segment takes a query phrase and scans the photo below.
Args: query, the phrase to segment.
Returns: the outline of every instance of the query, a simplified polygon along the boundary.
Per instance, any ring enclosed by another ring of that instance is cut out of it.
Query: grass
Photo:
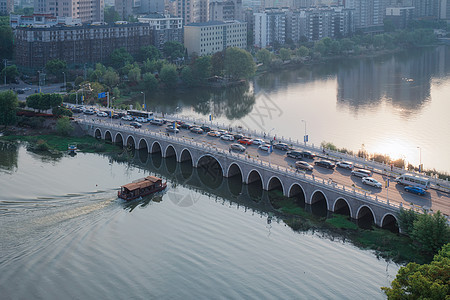
[[[79,151],[84,152],[90,153],[109,152],[116,152],[119,150],[117,146],[100,141],[91,136],[75,137],[69,136],[47,135],[25,136],[13,135],[8,136],[4,136],[0,137],[1,140],[12,141],[23,141],[28,142],[34,144],[42,144],[44,141],[50,149],[54,150],[63,151],[67,151],[68,144],[77,144]]]
[[[349,220],[347,216],[341,215],[335,214],[337,215],[333,215],[333,217],[326,220],[325,222],[332,226],[336,228],[343,229],[348,229],[357,230],[358,228],[358,226],[350,220]]]

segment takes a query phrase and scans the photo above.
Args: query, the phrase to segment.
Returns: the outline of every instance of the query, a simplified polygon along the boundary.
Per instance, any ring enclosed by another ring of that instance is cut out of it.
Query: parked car
[[[381,183],[375,179],[371,177],[363,177],[362,179],[362,183],[368,185],[378,188],[382,188],[382,183]]]
[[[160,119],[154,119],[150,121],[150,124],[153,125],[161,126],[164,125],[164,121]],[[173,126],[172,124],[171,126]]]
[[[234,139],[238,140],[244,138],[244,135],[240,134],[234,134]]]
[[[133,117],[128,115],[124,116],[121,118],[121,119],[125,121],[133,121]]]
[[[330,169],[334,169],[335,166],[334,163],[331,162],[326,160],[318,160],[320,161],[316,161],[313,163],[317,166],[318,166]]]
[[[177,128],[173,128],[173,125],[170,125],[166,127],[166,131],[174,133],[178,133],[180,130]]]
[[[259,139],[259,138],[257,139],[253,139],[253,144],[258,145],[263,145],[267,143],[262,139]]]
[[[97,116],[100,117],[108,117],[108,114],[105,112],[99,111],[98,113],[97,111]]]
[[[264,151],[269,151],[271,145],[269,144],[265,144],[261,145],[257,148]]]
[[[211,128],[208,126],[204,125],[200,127],[203,131],[203,132],[207,132],[211,131]]]
[[[70,110],[74,113],[79,113],[83,112],[83,110],[79,108],[75,107]]]
[[[93,110],[88,109],[84,111],[84,114],[89,115],[94,115],[95,113],[95,111]]]
[[[273,148],[281,150],[286,151],[290,149],[290,146],[289,145],[285,143],[280,142],[278,143],[273,145]]]
[[[220,129],[216,131],[221,135],[228,134],[230,133],[226,130],[222,130]]]
[[[208,137],[209,136],[215,137],[219,137],[222,135],[217,131],[211,131],[207,132]]]
[[[179,124],[179,127],[182,129],[191,129],[193,126],[187,123],[181,123],[183,124]]]
[[[198,134],[202,134],[204,132],[202,128],[198,127],[193,127],[189,130],[192,132]]]
[[[297,169],[301,169],[309,171],[313,171],[313,166],[312,166],[306,162],[304,161],[297,161],[296,160],[295,165]]]
[[[147,119],[142,117],[136,117],[135,121],[138,122],[143,123],[147,122]]]
[[[370,170],[360,169],[354,169],[353,171],[352,169],[351,175],[353,175],[359,177],[371,177],[372,173]]]
[[[251,139],[245,138],[241,138],[243,139],[239,139],[238,142],[238,143],[246,145],[251,145],[253,141]]]
[[[353,168],[353,164],[352,162],[344,161],[340,161],[336,163],[336,166],[342,168],[352,170]]]
[[[230,149],[233,150],[237,150],[243,152],[247,149],[243,146],[243,145],[235,143],[234,143],[230,145]]]
[[[316,156],[309,151],[302,151],[300,152],[302,156],[302,157],[307,158],[313,159]]]
[[[233,135],[229,134],[226,134],[219,137],[223,140],[233,141],[234,139]]]
[[[286,153],[287,157],[296,158],[294,159],[299,159],[303,157],[302,153],[298,151],[289,151],[287,152]]]
[[[142,124],[138,122],[134,121],[129,124],[129,125],[134,127],[137,128],[141,128],[142,126]]]
[[[405,186],[404,189],[406,191],[419,195],[423,196],[424,194],[425,196],[426,190],[420,187],[416,186]]]

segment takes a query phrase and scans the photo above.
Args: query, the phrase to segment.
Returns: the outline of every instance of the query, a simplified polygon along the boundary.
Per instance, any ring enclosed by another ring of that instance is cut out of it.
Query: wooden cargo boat
[[[128,184],[121,186],[121,190],[118,193],[118,197],[128,201],[132,200],[152,194],[164,190],[168,184],[165,182],[163,183],[161,178],[153,176],[147,176],[147,177],[140,179]]]

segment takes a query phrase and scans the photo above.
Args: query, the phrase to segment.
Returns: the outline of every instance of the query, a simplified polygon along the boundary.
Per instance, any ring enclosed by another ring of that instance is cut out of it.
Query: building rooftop
[[[234,21],[211,21],[205,22],[191,23],[184,26],[192,26],[197,27],[210,26],[221,25],[235,23],[246,23],[236,20],[232,20]]]

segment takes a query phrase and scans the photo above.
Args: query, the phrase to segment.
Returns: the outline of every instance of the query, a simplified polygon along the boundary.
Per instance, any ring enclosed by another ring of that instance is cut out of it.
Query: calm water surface
[[[228,183],[208,188],[202,175],[195,176],[196,170],[156,156],[136,156],[131,163],[120,163],[105,156],[93,154],[79,154],[74,157],[64,156],[53,158],[27,152],[25,147],[2,146],[0,153],[0,282],[2,299],[147,299],[151,298],[172,299],[265,299],[269,298],[294,299],[384,299],[379,287],[389,285],[400,266],[376,258],[373,252],[361,250],[348,243],[321,232],[295,232],[281,220],[272,219],[266,212],[255,209],[253,200],[241,199],[235,184]],[[164,194],[129,203],[117,199],[117,186],[150,174],[161,176],[170,183],[168,189]]]
[[[248,86],[221,91],[191,90],[183,95],[161,96],[149,96],[150,106],[159,111],[189,115],[203,120],[208,123],[209,114],[213,115],[214,120],[229,126],[242,126],[275,134],[279,137],[285,136],[302,141],[305,129],[311,143],[318,145],[323,141],[331,142],[340,148],[346,148],[354,151],[365,150],[371,153],[389,154],[393,159],[402,158],[407,162],[417,166],[420,161],[424,164],[424,168],[450,172],[450,158],[448,151],[450,144],[450,120],[448,116],[450,109],[450,46],[440,46],[374,58],[341,60],[299,69],[279,71],[258,77]]]

